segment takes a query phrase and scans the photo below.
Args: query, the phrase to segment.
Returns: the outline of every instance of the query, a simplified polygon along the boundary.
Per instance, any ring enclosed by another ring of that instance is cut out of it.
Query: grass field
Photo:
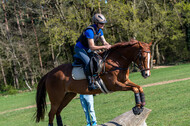
[[[147,108],[152,109],[152,111],[147,120],[148,126],[190,126],[190,98],[190,80],[185,80],[187,81],[176,82],[165,85],[161,85],[149,87],[144,88],[145,93],[146,97]],[[0,114],[0,126],[46,126],[48,123],[48,114],[46,111],[46,116],[44,121],[39,123],[35,123],[32,119],[36,108],[25,109],[14,111],[10,111],[19,108],[29,106],[35,104],[35,91],[31,92],[21,93],[20,94],[4,96],[0,96],[0,113],[7,111],[6,113]],[[101,94],[94,97],[95,104],[95,108],[98,124],[102,124],[131,109],[135,105],[134,96],[133,92],[116,92],[107,95]],[[181,65],[165,68],[151,70],[151,76],[147,79],[143,79],[139,73],[134,73],[130,74],[130,79],[134,82],[140,85],[144,85],[159,82],[190,77],[190,64],[185,64]],[[80,100],[76,97],[62,112],[63,123],[68,126],[85,126],[85,118],[84,113],[80,104]],[[49,104],[48,106],[48,112],[49,110]]]

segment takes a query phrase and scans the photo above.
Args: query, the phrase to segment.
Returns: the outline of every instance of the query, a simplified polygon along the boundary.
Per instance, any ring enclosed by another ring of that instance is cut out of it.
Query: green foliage
[[[104,14],[108,22],[105,26],[104,35],[107,41],[112,44],[122,41],[129,41],[130,39],[135,37],[137,40],[147,42],[153,41],[152,48],[152,58],[157,60],[160,58],[164,64],[172,64],[172,63],[189,61],[190,50],[190,39],[189,35],[190,23],[190,12],[189,14],[190,3],[186,1],[167,1],[145,0],[125,1],[127,0],[109,0],[107,5],[104,0],[55,0],[57,1],[45,0],[40,1],[38,0],[20,0],[10,1],[5,1],[5,11],[2,7],[0,10],[0,16],[3,20],[0,20],[0,56],[2,63],[0,74],[4,71],[5,76],[10,86],[10,83],[16,83],[16,78],[20,83],[20,87],[24,87],[22,83],[23,78],[26,78],[32,87],[33,85],[31,82],[37,83],[39,78],[47,72],[61,64],[72,62],[73,48],[78,38],[83,30],[92,23],[92,16],[96,13],[100,13]],[[3,82],[3,76],[1,76],[0,81]],[[40,65],[42,62],[43,68]],[[9,31],[6,30],[8,26]],[[156,51],[156,45],[158,48]]]
[[[1,89],[1,94],[4,95],[12,95],[18,93],[18,90],[13,87],[14,86],[9,85],[7,86],[3,86]]]

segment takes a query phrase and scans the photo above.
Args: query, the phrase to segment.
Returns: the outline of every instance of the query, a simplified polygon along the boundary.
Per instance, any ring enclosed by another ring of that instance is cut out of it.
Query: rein
[[[124,71],[129,69],[127,68],[123,68],[115,66],[112,64],[108,62],[106,62],[106,59],[110,53],[110,50],[109,50],[107,51],[106,51],[103,57],[103,65],[104,63],[103,67],[104,65],[103,74],[102,72],[99,76],[103,75],[116,70],[124,70]],[[109,71],[105,71],[105,63],[106,63],[112,66],[113,68],[114,66],[114,69]],[[122,55],[119,56],[121,56],[126,59],[128,59]]]

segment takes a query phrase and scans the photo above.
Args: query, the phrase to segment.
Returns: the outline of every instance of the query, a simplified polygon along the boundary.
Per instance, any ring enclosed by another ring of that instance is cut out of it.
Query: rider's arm
[[[89,48],[93,51],[95,50],[104,49],[109,49],[111,47],[109,45],[97,46],[94,44],[94,39],[88,39]]]
[[[100,39],[103,45],[110,45],[105,39],[103,34],[101,37],[100,35]]]
[[[85,34],[88,39],[88,44],[90,49],[93,51],[101,49],[108,49],[112,46],[111,45],[107,44],[105,44],[101,46],[96,46],[94,42],[94,34],[92,30],[91,29],[87,29],[89,30],[86,30]],[[104,42],[106,42],[105,39]]]

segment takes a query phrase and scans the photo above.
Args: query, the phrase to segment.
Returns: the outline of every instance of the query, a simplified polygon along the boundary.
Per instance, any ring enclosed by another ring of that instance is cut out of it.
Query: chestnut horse
[[[99,54],[103,57],[106,57],[104,64],[106,69],[100,74],[100,78],[102,79],[106,86],[108,90],[112,92],[119,91],[133,91],[135,95],[135,99],[136,103],[135,107],[133,109],[133,114],[138,115],[143,111],[143,107],[145,104],[145,98],[144,93],[142,87],[134,83],[129,80],[129,71],[128,67],[132,62],[136,63],[141,72],[142,76],[146,78],[150,76],[150,57],[151,59],[150,48],[151,44],[149,44],[135,40],[130,40],[132,41],[118,43],[114,45],[106,52],[110,53],[104,53]],[[42,77],[39,83],[37,88],[36,99],[37,108],[36,115],[36,123],[44,119],[44,117],[46,106],[46,90],[48,94],[51,104],[51,109],[49,113],[49,126],[53,126],[54,115],[56,115],[57,122],[58,126],[62,126],[62,120],[60,114],[63,108],[66,107],[69,102],[75,97],[77,93],[82,94],[95,94],[102,93],[100,89],[96,89],[91,91],[88,90],[88,83],[86,79],[80,80],[74,80],[71,75],[72,69],[73,68],[72,64],[63,64],[52,70]],[[104,55],[107,54],[107,56]]]

